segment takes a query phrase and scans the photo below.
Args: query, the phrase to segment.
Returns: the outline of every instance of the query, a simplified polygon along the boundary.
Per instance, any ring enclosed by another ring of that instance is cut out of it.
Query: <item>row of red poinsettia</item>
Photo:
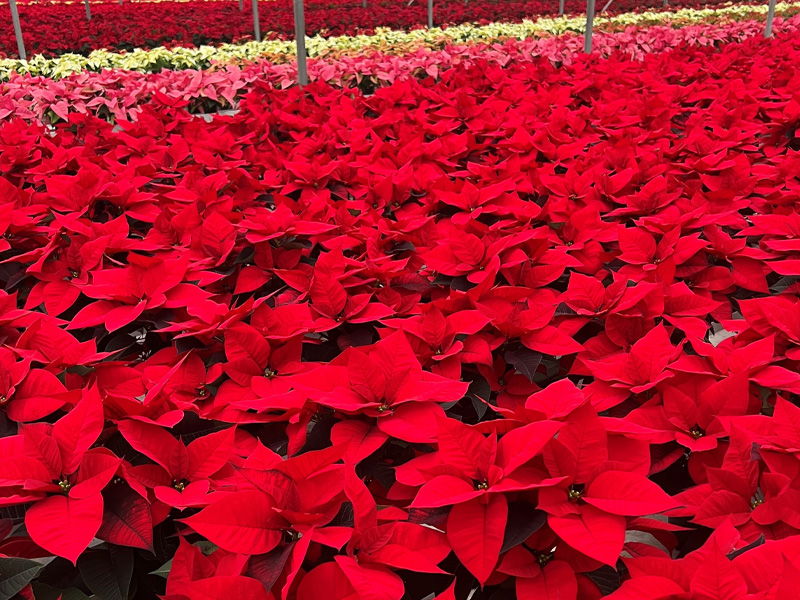
[[[250,7],[241,12],[236,2],[207,2],[198,0],[189,2],[102,4],[93,9],[91,21],[87,21],[82,3],[58,5],[26,5],[19,8],[25,45],[29,54],[59,55],[65,53],[87,53],[93,49],[104,48],[123,50],[159,47],[194,46],[252,39],[253,21]],[[427,4],[419,1],[412,3],[402,0],[371,0],[366,10],[358,0],[332,0],[324,3],[311,3],[306,6],[306,30],[308,35],[339,35],[372,34],[376,28],[409,29],[424,26],[427,22]],[[472,22],[518,21],[524,18],[558,14],[558,0],[519,0],[499,2],[491,0],[449,0],[435,3],[436,25]],[[262,2],[260,9],[261,27],[273,37],[294,37],[294,19],[292,3],[287,0]],[[0,25],[0,56],[16,56],[17,44],[9,15]],[[615,0],[608,10],[620,12],[663,6],[661,0]],[[718,4],[720,0],[675,0],[669,5],[696,7]],[[566,3],[567,11],[585,12],[585,5],[578,0],[570,0]]]
[[[717,600],[793,598],[800,533],[798,435],[800,380],[800,217],[797,208],[797,37],[785,36],[714,47],[687,46],[633,60],[620,53],[557,66],[546,58],[519,57],[504,64],[478,58],[424,79],[403,78],[370,94],[318,84],[278,92],[265,82],[243,101],[240,114],[206,123],[174,108],[145,108],[135,123],[112,124],[77,114],[54,132],[20,119],[0,125],[0,362],[0,506],[0,554],[0,573],[21,572],[14,592],[76,587],[103,596],[107,570],[128,574],[115,584],[139,598],[292,598],[466,598],[476,588],[525,600],[692,597]],[[171,559],[165,589],[155,572]],[[55,556],[51,565],[22,560]]]

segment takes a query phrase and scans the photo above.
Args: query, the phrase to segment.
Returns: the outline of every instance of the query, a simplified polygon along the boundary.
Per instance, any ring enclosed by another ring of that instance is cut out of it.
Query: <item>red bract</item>
[[[119,423],[119,431],[130,445],[162,467],[163,471],[152,465],[131,466],[126,472],[130,479],[143,486],[152,488],[156,498],[167,505],[182,509],[188,506],[201,506],[207,503],[206,494],[209,489],[209,480],[227,464],[233,447],[235,429],[231,428],[201,437],[186,446],[158,426],[131,420]]]
[[[16,493],[26,499],[41,498],[27,510],[25,524],[31,539],[44,549],[75,562],[91,541],[101,526],[103,511],[103,499],[101,492],[111,480],[120,465],[120,459],[103,448],[90,449],[103,429],[104,422],[101,401],[96,389],[92,388],[72,410],[53,425],[42,423],[30,424],[23,427],[20,436],[5,438],[10,442],[16,437],[21,437],[21,451],[17,458],[13,455],[7,456],[4,462],[8,471],[3,477],[4,486],[18,488]]]
[[[763,40],[752,24],[718,30],[719,48],[663,33],[665,53],[581,57],[573,52],[541,56],[546,43],[522,42],[470,49],[394,58],[395,74],[365,94],[341,81],[278,91],[278,71],[226,68],[225,77],[249,73],[239,113],[206,122],[175,106],[146,106],[116,126],[90,114],[66,114],[66,123],[45,129],[28,116],[0,124],[0,190],[5,201],[0,231],[0,587],[11,595],[80,597],[405,600],[662,598],[715,600],[795,598],[800,580],[800,306],[797,189],[797,40],[789,34]],[[384,69],[386,56],[339,64],[340,73]],[[641,31],[614,39],[615,48],[642,48]],[[418,69],[448,61],[452,63],[428,77]],[[182,80],[175,74],[151,78],[150,83]]]

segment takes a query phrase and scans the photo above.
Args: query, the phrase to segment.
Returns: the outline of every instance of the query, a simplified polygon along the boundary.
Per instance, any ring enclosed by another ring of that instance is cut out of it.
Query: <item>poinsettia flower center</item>
[[[288,543],[296,542],[302,537],[302,533],[291,529],[285,531],[285,541]]]
[[[554,556],[554,552],[547,553],[539,553],[537,559],[541,567],[545,566],[552,560]]]
[[[277,371],[268,366],[268,367],[265,368],[264,372],[264,376],[269,379],[273,378],[277,375]]]
[[[61,490],[62,493],[68,493],[72,486],[72,485],[67,478],[62,475],[62,479],[57,482],[57,484]]]
[[[184,491],[189,482],[185,479],[181,479],[180,481],[173,481],[173,488],[180,492]]]
[[[475,484],[477,485],[475,486],[477,490],[486,490],[489,488],[489,484],[487,480],[484,480]]]
[[[196,389],[197,395],[200,397],[206,397],[208,393],[208,392],[205,386],[201,386],[197,388]]]
[[[79,277],[80,273],[78,271],[74,270],[70,270],[69,272],[71,277],[74,278],[75,278]]]
[[[378,412],[382,414],[388,411],[389,410],[389,406],[385,401],[384,403],[380,405],[377,409]]]
[[[4,394],[0,394],[0,404],[4,404],[4,403],[8,402],[9,398]]]
[[[689,433],[693,436],[694,439],[698,439],[704,436],[705,434],[703,430],[698,426],[695,426],[695,427],[691,429]]]
[[[765,502],[764,498],[760,488],[758,488],[755,493],[751,498],[750,504],[751,510],[755,510],[759,506]]]
[[[583,496],[583,491],[573,488],[568,489],[568,500],[571,502],[577,502]]]

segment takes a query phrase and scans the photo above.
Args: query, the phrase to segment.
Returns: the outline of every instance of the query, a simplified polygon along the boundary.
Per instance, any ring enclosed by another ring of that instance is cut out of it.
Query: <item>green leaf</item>
[[[89,600],[89,597],[80,590],[73,587],[65,589],[59,589],[42,583],[34,582],[32,586],[36,600]]]
[[[36,600],[58,600],[62,591],[55,588],[49,585],[33,581],[32,586],[33,593]]]
[[[505,531],[503,545],[500,552],[505,552],[510,549],[521,544],[542,527],[546,524],[546,513],[538,509],[533,508],[530,504],[523,502],[510,502],[508,508],[508,518]]]
[[[111,545],[109,551],[91,552],[84,555],[78,560],[78,567],[85,584],[93,593],[104,600],[128,600],[133,568],[133,549]]]
[[[172,566],[173,559],[169,559],[167,562],[157,569],[149,573],[150,575],[154,575],[162,577],[166,579],[168,576]]]
[[[41,563],[31,560],[19,558],[0,558],[0,600],[8,600],[13,597],[26,587],[39,573],[43,569],[45,565]]]
[[[529,381],[533,382],[537,370],[542,358],[541,354],[526,348],[520,348],[513,351],[506,351],[503,358],[516,369],[516,371],[526,377]]]
[[[217,546],[211,542],[206,540],[201,540],[192,544],[197,547],[207,556],[217,550]],[[173,559],[170,559],[157,569],[149,573],[151,575],[155,575],[160,577],[167,578],[172,567]]]
[[[215,544],[207,540],[201,540],[194,543],[193,545],[199,548],[203,554],[207,556],[214,552],[219,548]]]

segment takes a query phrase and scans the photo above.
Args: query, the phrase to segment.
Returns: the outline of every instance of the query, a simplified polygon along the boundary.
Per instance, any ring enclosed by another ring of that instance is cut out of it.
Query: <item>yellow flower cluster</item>
[[[241,63],[267,59],[277,62],[293,61],[296,48],[294,41],[267,40],[240,44],[224,44],[218,47],[204,46],[193,48],[159,48],[118,53],[104,50],[93,51],[88,57],[68,53],[55,59],[37,55],[26,61],[11,59],[0,60],[0,79],[6,79],[14,72],[57,78],[81,71],[99,71],[105,69],[120,69],[147,72],[153,72],[165,69],[206,69],[221,63]],[[494,23],[486,25],[463,24],[446,28],[423,29],[406,32],[380,28],[372,35],[343,36],[326,38],[317,36],[306,38],[307,54],[311,57],[360,53],[372,51],[401,55],[421,48],[440,48],[449,44],[478,43],[491,43],[509,39],[522,39],[559,35],[569,32],[582,33],[585,25],[585,16],[565,16],[510,23]],[[727,5],[706,9],[685,8],[674,11],[650,11],[609,16],[597,16],[594,28],[599,31],[618,31],[631,26],[643,27],[657,25],[677,27],[708,23],[723,23],[764,18],[768,9],[765,5]],[[800,13],[800,2],[779,2],[776,7],[776,16],[790,16]]]

